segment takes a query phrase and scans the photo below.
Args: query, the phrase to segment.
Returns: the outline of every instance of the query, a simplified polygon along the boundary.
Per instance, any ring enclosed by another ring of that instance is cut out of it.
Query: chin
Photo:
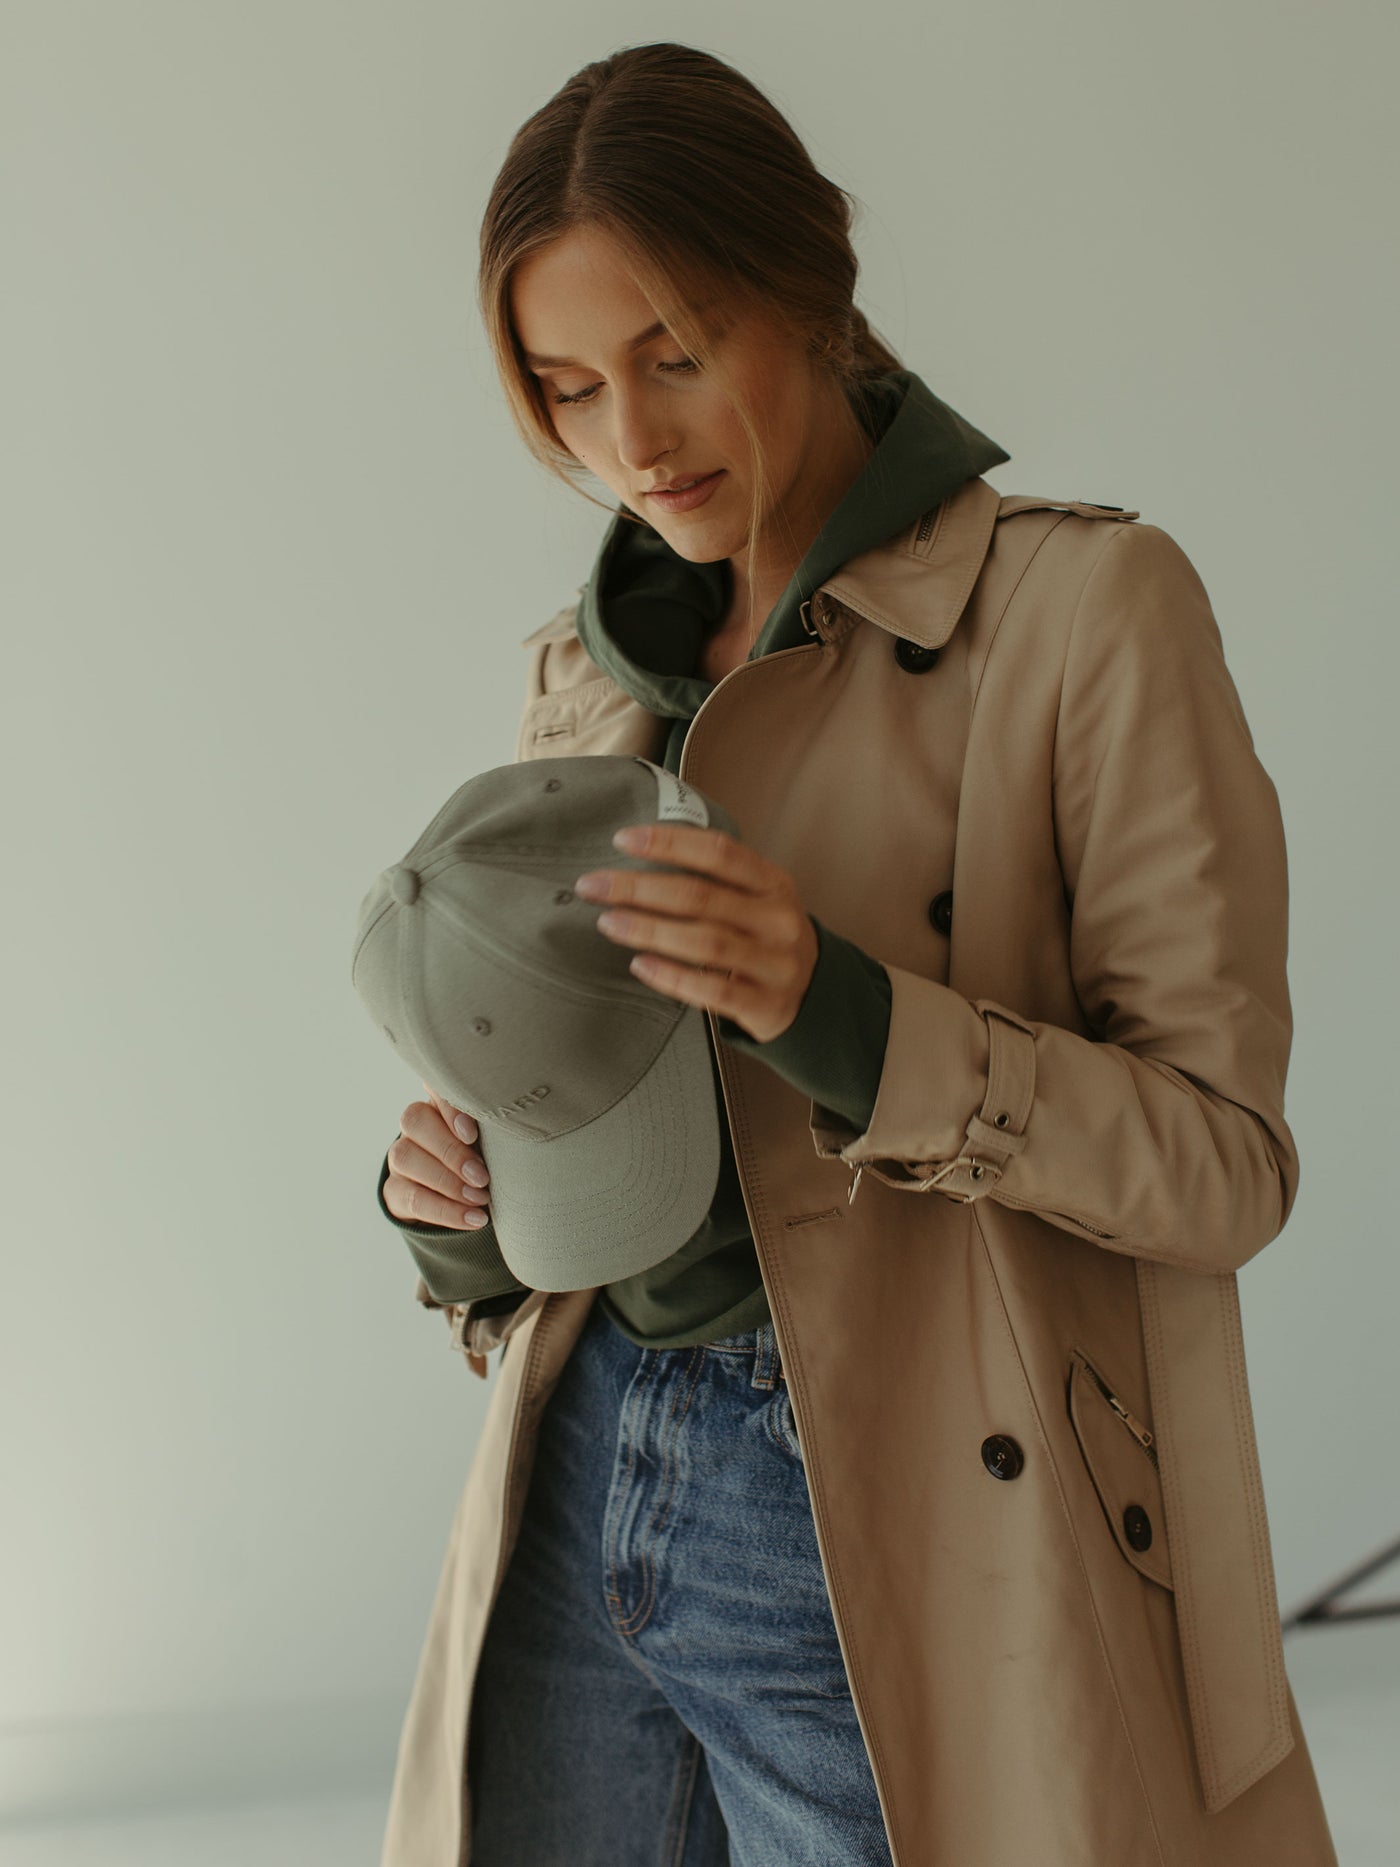
[[[685,524],[683,515],[676,515],[678,522],[669,527],[652,519],[648,522],[684,560],[695,563],[708,563],[730,558],[742,549],[746,541],[742,538],[727,538],[719,528]]]

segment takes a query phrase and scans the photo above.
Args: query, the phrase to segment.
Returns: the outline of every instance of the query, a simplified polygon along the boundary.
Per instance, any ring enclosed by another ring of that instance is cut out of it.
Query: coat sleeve
[[[886,964],[892,990],[890,1034],[874,1110],[864,1133],[814,1101],[810,1123],[817,1155],[839,1159],[862,1171],[903,1189],[1020,1207],[1107,1249],[1203,1272],[1234,1271],[1281,1231],[1296,1196],[1299,1160],[1282,1108],[1293,1024],[1286,976],[1288,900],[1285,842],[1277,793],[1257,756],[1204,586],[1183,550],[1160,528],[1135,523],[1115,531],[1086,578],[1068,639],[1051,764],[1053,826],[1070,914],[1069,964],[1090,1037]]]

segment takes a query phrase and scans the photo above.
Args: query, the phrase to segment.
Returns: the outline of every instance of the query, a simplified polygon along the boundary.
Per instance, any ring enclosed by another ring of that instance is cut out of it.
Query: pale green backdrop
[[[1295,1049],[1287,1102],[1303,1167],[1292,1223],[1241,1278],[1258,1426],[1285,1608],[1400,1530],[1395,1344],[1400,1295],[1390,1174],[1397,1163],[1396,510],[1395,9],[1367,4],[1003,0],[999,6],[559,4],[492,9],[422,0],[33,0],[0,6],[4,197],[3,408],[5,1249],[0,1327],[0,1811],[18,1815],[387,1776],[449,1523],[488,1395],[414,1300],[414,1267],[373,1200],[379,1160],[417,1086],[374,1032],[348,981],[349,942],[361,894],[466,775],[512,757],[527,653],[518,645],[585,579],[606,516],[549,480],[514,439],[473,308],[477,226],[511,132],[580,65],[629,43],[675,36],[734,61],[787,111],[825,172],[861,198],[862,303],[911,368],[1012,453],[995,486],[1134,507],[1184,546],[1209,590],[1260,753],[1280,792],[1290,848]]]

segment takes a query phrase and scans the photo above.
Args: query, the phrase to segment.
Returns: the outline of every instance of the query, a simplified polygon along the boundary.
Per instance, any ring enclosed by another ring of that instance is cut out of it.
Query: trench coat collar
[[[933,393],[916,373],[900,368],[863,383],[855,395],[856,412],[876,443],[871,455],[819,533],[760,632],[748,659],[807,641],[803,611],[811,596],[846,566],[842,589],[857,595],[869,581],[869,602],[852,601],[851,608],[888,628],[907,615],[914,626],[898,630],[923,643],[930,620],[921,608],[911,607],[920,575],[927,576],[931,554],[958,557],[965,573],[964,602],[981,564],[966,559],[972,538],[933,515],[958,488],[985,483],[972,478],[1011,456]],[[733,589],[728,559],[696,564],[684,559],[653,529],[622,506],[607,529],[578,603],[575,625],[588,655],[620,688],[654,715],[690,721],[714,685],[693,673],[703,637],[722,619]],[[900,562],[885,568],[886,549]]]
[[[854,558],[823,584],[818,600],[824,595],[871,623],[929,650],[945,644],[962,614],[984,562],[1003,500],[987,481],[979,477],[968,481],[897,536]]]

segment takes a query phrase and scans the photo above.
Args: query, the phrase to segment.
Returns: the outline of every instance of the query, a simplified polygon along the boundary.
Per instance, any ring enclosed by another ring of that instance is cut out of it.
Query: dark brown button
[[[1023,1468],[1024,1456],[1018,1443],[1010,1436],[998,1434],[988,1437],[981,1445],[981,1455],[986,1469],[996,1478],[1006,1480],[1014,1479]]]
[[[942,891],[932,899],[928,911],[930,922],[939,932],[946,935],[950,932],[952,916],[953,895],[951,891]]]
[[[1146,1551],[1151,1545],[1153,1538],[1152,1525],[1147,1513],[1141,1506],[1133,1504],[1125,1509],[1123,1519],[1125,1537],[1132,1549],[1141,1552]]]
[[[932,668],[938,659],[939,649],[935,647],[925,647],[907,638],[898,638],[895,645],[895,657],[900,667],[907,671],[919,673]]]

